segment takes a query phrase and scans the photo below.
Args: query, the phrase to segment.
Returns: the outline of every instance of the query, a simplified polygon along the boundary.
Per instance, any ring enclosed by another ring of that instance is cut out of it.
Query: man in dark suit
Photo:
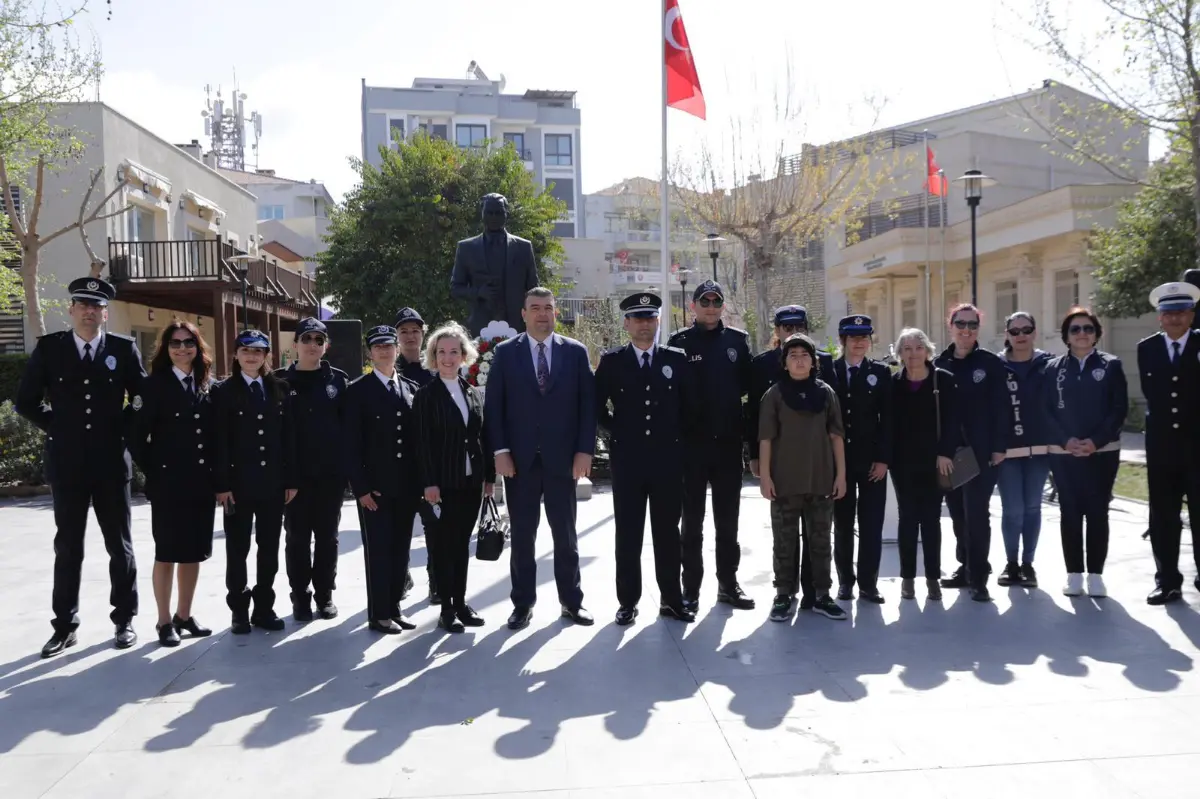
[[[536,263],[532,244],[529,240],[510,235],[505,228],[509,208],[507,199],[499,194],[487,194],[482,201],[482,214],[485,230],[483,234],[458,242],[451,279],[451,295],[468,303],[469,311],[467,325],[473,336],[479,336],[481,329],[491,321],[505,321],[521,332],[525,329],[522,314],[526,293],[537,285]]]
[[[681,550],[679,525],[682,506],[683,444],[697,422],[699,400],[694,371],[688,368],[686,352],[672,347],[655,347],[663,299],[650,293],[627,297],[620,304],[631,343],[604,353],[596,370],[596,406],[599,425],[611,434],[614,509],[616,532],[616,585],[619,607],[614,621],[621,627],[635,622],[642,590],[641,563],[647,501],[649,505],[655,569],[660,596],[660,615],[690,623],[696,616],[683,607],[681,589]]]
[[[861,599],[880,604],[885,601],[877,586],[882,548],[882,531],[887,495],[886,477],[892,440],[891,373],[886,365],[865,357],[872,344],[873,324],[869,315],[852,315],[840,319],[838,331],[843,353],[833,364],[832,374],[821,373],[820,379],[831,384],[837,393],[845,431],[846,494],[834,504],[834,559],[839,581],[838,600],[853,599],[853,587],[857,581]],[[857,576],[854,557],[856,520],[859,543]]]
[[[1183,497],[1187,497],[1194,555],[1200,573],[1200,516],[1196,512],[1200,507],[1200,330],[1193,329],[1196,303],[1200,301],[1200,289],[1189,283],[1160,284],[1150,295],[1150,303],[1157,308],[1161,331],[1138,343],[1138,365],[1141,387],[1146,403],[1145,441],[1150,505],[1154,510],[1150,520],[1150,539],[1156,563],[1155,589],[1147,596],[1150,605],[1162,605],[1181,600],[1183,577],[1178,566],[1182,527],[1181,516]],[[1200,591],[1199,575],[1194,583]]]
[[[530,623],[537,587],[535,540],[543,499],[554,542],[554,573],[562,615],[586,626],[595,620],[582,605],[576,526],[576,480],[590,474],[596,431],[595,388],[587,350],[581,343],[554,333],[555,300],[549,288],[537,287],[528,290],[522,314],[528,331],[496,346],[485,394],[485,422],[489,444],[494,448],[496,473],[505,477],[511,524],[510,570],[514,610],[508,621],[509,629],[522,629]]]
[[[48,434],[46,445],[46,476],[52,489],[56,532],[54,540],[53,634],[42,650],[43,658],[56,655],[77,643],[79,593],[89,504],[94,510],[109,557],[112,611],[116,648],[129,648],[138,640],[131,621],[138,610],[135,557],[131,539],[130,482],[133,470],[127,446],[130,418],[125,403],[128,394],[131,409],[141,408],[140,386],[146,375],[138,349],[132,339],[103,331],[109,301],[115,297],[115,288],[103,279],[88,277],[72,281],[68,288],[71,298],[69,313],[73,329],[40,337],[21,378],[15,405],[17,412]]]

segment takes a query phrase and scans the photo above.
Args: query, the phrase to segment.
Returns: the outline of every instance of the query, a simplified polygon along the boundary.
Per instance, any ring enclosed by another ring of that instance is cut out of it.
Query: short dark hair
[[[786,364],[787,353],[795,347],[802,347],[809,353],[812,363],[812,373],[814,377],[819,376],[820,368],[819,360],[817,356],[817,347],[814,340],[804,333],[794,333],[785,340],[780,349],[780,365]]]
[[[535,286],[527,291],[525,294],[525,300],[530,297],[549,298],[553,301],[554,297],[553,292],[548,288],[541,286]]]
[[[1061,329],[1061,338],[1064,344],[1069,344],[1069,340],[1068,333],[1071,321],[1078,317],[1086,317],[1096,330],[1096,339],[1098,343],[1103,333],[1101,324],[1098,318],[1090,308],[1076,306],[1069,310],[1062,320]]]
[[[958,314],[965,311],[969,311],[975,313],[981,323],[983,319],[983,314],[975,304],[963,302],[951,307],[947,321],[947,324],[953,324]]]
[[[170,342],[176,330],[184,330],[196,340],[196,352],[192,364],[194,383],[199,392],[206,384],[212,368],[211,350],[196,325],[186,320],[174,319],[164,327],[160,334],[158,344],[151,363],[150,373],[164,372],[173,368],[169,353]]]
[[[1005,334],[1004,351],[1011,351],[1012,346],[1008,336],[1009,327],[1014,320],[1020,318],[1028,319],[1035,332],[1038,328],[1035,317],[1029,312],[1019,310],[1007,316],[1004,322],[1004,328]]]

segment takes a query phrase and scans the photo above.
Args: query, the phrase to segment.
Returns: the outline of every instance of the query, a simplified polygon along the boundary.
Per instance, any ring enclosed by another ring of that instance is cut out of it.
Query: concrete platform
[[[289,625],[284,633],[231,637],[223,597],[223,544],[202,571],[196,615],[219,632],[165,651],[155,641],[148,506],[134,508],[142,597],[138,647],[121,653],[111,647],[106,562],[98,530],[89,536],[79,645],[63,658],[43,662],[37,654],[48,633],[53,524],[45,499],[0,505],[0,602],[8,611],[0,633],[0,798],[38,797],[330,797],[535,796],[554,799],[837,797],[1151,797],[1188,795],[1200,772],[1200,675],[1195,668],[1200,625],[1188,551],[1188,603],[1160,610],[1143,604],[1153,574],[1142,505],[1116,503],[1106,600],[1064,598],[1055,509],[1049,508],[1038,564],[1044,590],[996,589],[997,602],[982,606],[949,591],[944,604],[899,601],[895,547],[885,547],[884,607],[849,602],[853,620],[839,624],[808,613],[785,625],[766,621],[772,590],[767,505],[749,485],[743,493],[741,580],[760,607],[746,613],[714,605],[711,577],[697,625],[657,620],[648,540],[643,615],[632,628],[614,627],[612,496],[600,485],[578,512],[586,603],[600,621],[594,628],[571,627],[557,618],[548,528],[539,536],[541,599],[531,628],[514,634],[502,627],[509,610],[507,563],[472,563],[470,599],[489,623],[476,634],[444,636],[423,597],[408,606],[419,629],[385,640],[365,631],[361,545],[353,509],[344,514],[336,621]],[[417,598],[423,596],[424,543],[413,543]],[[993,561],[1002,565],[998,518]],[[946,519],[946,564],[954,548]],[[287,596],[282,573],[275,590]]]

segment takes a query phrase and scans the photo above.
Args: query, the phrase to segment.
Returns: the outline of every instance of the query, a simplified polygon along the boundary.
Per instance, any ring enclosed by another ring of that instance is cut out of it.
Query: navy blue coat
[[[1064,448],[1069,438],[1090,439],[1098,450],[1119,440],[1128,409],[1127,381],[1120,359],[1108,353],[1097,350],[1088,355],[1082,371],[1075,357],[1065,354],[1052,359],[1047,366],[1043,395],[1050,446]]]
[[[347,373],[323,361],[316,373],[299,372],[295,363],[284,369],[275,370],[275,376],[289,385],[289,394],[296,441],[296,462],[298,478],[306,482],[324,480],[345,483],[343,443],[343,409],[348,381]]]
[[[655,347],[648,371],[642,366],[631,344],[608,351],[602,355],[596,371],[596,404],[598,425],[611,435],[612,460],[628,472],[678,476],[682,474],[684,442],[695,434],[700,414],[694,371],[688,368],[687,355],[681,350],[670,347]]]
[[[694,371],[701,395],[703,435],[686,443],[696,446],[703,446],[714,439],[744,439],[746,434],[743,400],[750,390],[751,355],[748,335],[745,331],[718,323],[714,329],[710,330],[697,323],[692,326],[678,331],[670,337],[668,345],[681,349],[687,353],[690,368]],[[758,450],[756,444],[752,454]]]
[[[1044,447],[1051,443],[1047,429],[1046,410],[1043,399],[1046,367],[1053,357],[1050,353],[1035,349],[1024,378],[1020,378],[1005,356],[1001,355],[1007,372],[1006,385],[1010,410],[1010,425],[1007,440],[1007,451],[1018,450],[1013,456],[1043,454],[1044,450],[1033,452],[1031,448]]]
[[[971,446],[980,465],[990,463],[993,453],[1007,452],[1011,416],[1007,383],[1008,371],[998,355],[980,347],[977,343],[972,351],[963,359],[955,358],[952,344],[935,361],[936,366],[952,373],[955,377],[957,401],[960,410],[958,417],[961,422],[966,442]]]

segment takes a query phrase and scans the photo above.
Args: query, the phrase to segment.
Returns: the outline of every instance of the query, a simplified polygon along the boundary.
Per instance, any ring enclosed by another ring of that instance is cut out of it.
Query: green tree
[[[1162,283],[1179,279],[1182,273],[1195,265],[1197,259],[1195,179],[1189,151],[1184,149],[1154,165],[1147,176],[1145,187],[1119,207],[1115,223],[1111,227],[1098,229],[1090,243],[1091,257],[1096,266],[1094,274],[1097,282],[1096,307],[1102,315],[1117,317],[1135,317],[1149,312],[1148,295],[1153,288]]]
[[[331,297],[342,316],[362,319],[366,325],[392,321],[399,307],[416,307],[430,326],[452,319],[465,320],[468,308],[450,296],[450,278],[458,241],[480,232],[480,199],[491,191],[503,194],[510,202],[509,232],[532,241],[540,282],[554,289],[554,279],[547,261],[562,264],[563,248],[553,233],[554,222],[565,214],[565,205],[537,186],[513,147],[466,149],[419,133],[410,141],[396,141],[397,150],[381,148],[382,162],[379,169],[356,160],[352,163],[362,179],[331,217],[327,251],[320,256],[318,290]]]

